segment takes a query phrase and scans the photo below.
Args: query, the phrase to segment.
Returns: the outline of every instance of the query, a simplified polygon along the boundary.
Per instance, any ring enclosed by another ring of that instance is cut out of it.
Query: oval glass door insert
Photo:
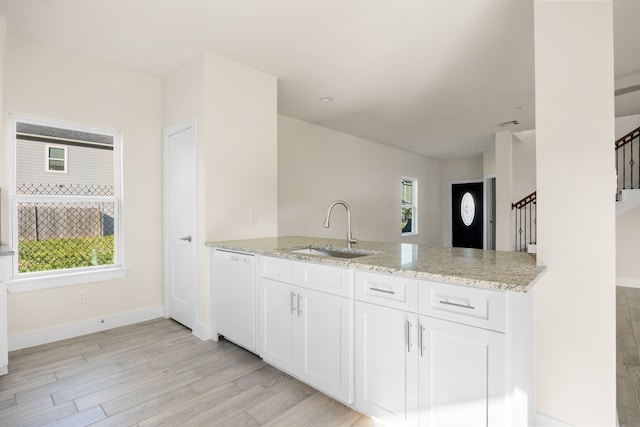
[[[463,196],[461,200],[461,205],[460,209],[461,215],[462,220],[465,226],[469,226],[473,223],[475,216],[475,201],[473,196],[470,192],[466,192]]]

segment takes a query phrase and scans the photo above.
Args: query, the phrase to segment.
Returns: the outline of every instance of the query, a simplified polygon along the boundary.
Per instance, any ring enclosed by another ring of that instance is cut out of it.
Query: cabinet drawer
[[[292,284],[298,284],[298,270],[299,266],[297,262],[293,261],[276,258],[266,257],[260,257],[260,275],[261,277]]]
[[[417,312],[418,303],[417,286],[417,280],[389,275],[371,273],[356,271],[355,275],[356,289],[356,298],[361,301],[369,302],[385,306],[413,312]]]
[[[419,281],[419,313],[424,315],[501,332],[505,332],[505,309],[506,301],[504,292],[481,289],[471,287],[423,281]]]
[[[350,278],[350,271],[349,269],[306,263],[301,263],[299,267],[299,285],[306,288],[346,297],[352,297],[352,288]]]

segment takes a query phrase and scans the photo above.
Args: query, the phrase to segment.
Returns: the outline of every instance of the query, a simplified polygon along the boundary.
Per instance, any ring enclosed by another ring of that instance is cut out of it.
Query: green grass
[[[112,235],[103,237],[77,238],[70,238],[35,241],[19,241],[18,246],[18,271],[22,273],[73,268],[113,264],[114,252],[114,240]]]

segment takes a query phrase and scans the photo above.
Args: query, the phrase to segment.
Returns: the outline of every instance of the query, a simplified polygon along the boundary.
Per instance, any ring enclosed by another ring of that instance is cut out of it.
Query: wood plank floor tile
[[[198,415],[202,411],[204,411],[213,406],[217,406],[226,400],[234,397],[243,392],[242,390],[229,381],[219,387],[212,389],[207,392],[197,396],[186,404],[174,410],[160,412],[138,423],[141,427],[154,426],[181,426]]]
[[[91,425],[101,420],[106,419],[106,415],[100,406],[94,406],[96,407],[89,408],[83,411],[77,412],[44,425],[46,427],[81,427]]]
[[[187,386],[183,386],[149,400],[139,405],[134,406],[96,423],[93,427],[119,426],[137,424],[149,419],[157,419],[164,414],[172,414],[182,411],[185,406],[191,404],[197,397],[196,393]]]
[[[186,372],[181,374],[155,381],[122,396],[102,403],[103,409],[107,415],[112,415],[148,401],[161,395],[167,393],[198,380],[202,378],[194,372]]]
[[[627,312],[631,323],[630,331],[627,324],[618,322],[617,327],[616,359],[617,363],[616,375],[617,381],[617,407],[620,425],[623,427],[640,426],[640,289],[624,287],[617,287],[617,319],[624,319]]]
[[[150,373],[145,372],[141,375],[133,374],[131,377],[124,381],[100,390],[96,390],[91,393],[75,399],[75,404],[80,411],[121,397],[142,389],[148,385],[157,383],[167,379],[175,378],[175,373],[170,370],[156,371],[155,370]]]

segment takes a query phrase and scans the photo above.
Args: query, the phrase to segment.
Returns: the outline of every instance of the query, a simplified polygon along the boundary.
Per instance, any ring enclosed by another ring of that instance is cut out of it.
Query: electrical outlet
[[[255,211],[250,211],[249,216],[249,223],[254,224],[258,223],[257,222],[257,216]]]
[[[78,304],[82,304],[86,303],[86,290],[84,289],[82,289],[77,291],[77,302]]]

